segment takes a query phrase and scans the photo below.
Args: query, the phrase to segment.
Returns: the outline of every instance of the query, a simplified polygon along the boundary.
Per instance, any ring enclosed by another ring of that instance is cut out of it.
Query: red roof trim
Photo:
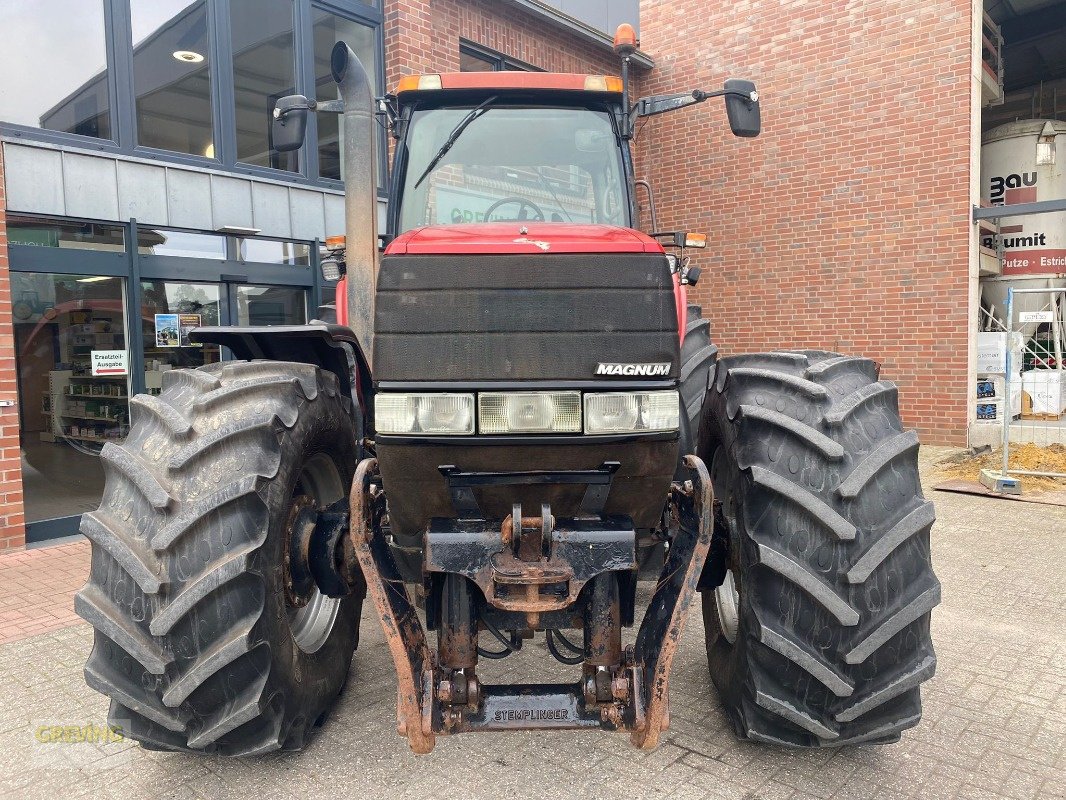
[[[617,226],[544,222],[513,222],[476,223],[428,226],[407,231],[391,242],[385,251],[385,255],[420,254],[526,254],[536,255],[552,253],[664,253],[663,247],[658,241],[637,230]]]
[[[440,73],[442,89],[543,89],[584,91],[587,74],[511,71],[495,71],[491,72]]]

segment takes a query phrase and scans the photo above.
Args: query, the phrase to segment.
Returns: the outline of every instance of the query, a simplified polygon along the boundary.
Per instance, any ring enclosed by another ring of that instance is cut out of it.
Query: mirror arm
[[[708,92],[697,89],[689,93],[684,93],[669,95],[658,95],[642,98],[633,105],[628,114],[631,126],[635,124],[636,119],[655,115],[672,111],[705,101],[709,99],[730,95],[739,97],[751,103],[758,102],[758,91],[745,92],[735,89],[724,89]]]
[[[735,89],[722,89],[711,92],[704,92],[700,90],[694,90],[692,95],[698,98],[697,102],[701,102],[707,99],[726,96],[735,96],[743,99],[751,103],[758,102],[759,98],[759,93],[755,90],[748,92]]]

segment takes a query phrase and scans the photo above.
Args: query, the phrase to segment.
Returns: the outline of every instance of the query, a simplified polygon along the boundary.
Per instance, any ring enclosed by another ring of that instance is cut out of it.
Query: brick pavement
[[[328,722],[304,753],[238,761],[144,751],[130,743],[61,745],[39,743],[34,734],[40,725],[103,723],[107,700],[86,687],[79,673],[92,641],[87,626],[76,625],[0,645],[0,795],[22,798],[88,797],[273,798],[360,796],[439,798],[496,798],[500,796],[668,798],[741,798],[748,800],[947,798],[1019,800],[1066,797],[1066,657],[1066,508],[933,493],[939,518],[933,532],[934,564],[943,586],[943,603],[933,615],[933,633],[939,659],[937,676],[924,686],[924,720],[893,746],[795,752],[735,740],[708,677],[698,616],[694,615],[675,664],[671,728],[659,749],[647,755],[631,749],[623,737],[594,733],[468,735],[440,740],[434,754],[416,758],[396,735],[392,666],[377,626],[364,614],[364,641],[355,657],[353,679]],[[549,673],[531,671],[534,652],[484,666],[484,678],[499,680]],[[84,548],[66,546],[67,570],[84,569]],[[11,562],[0,560],[0,586],[6,586]],[[51,603],[68,602],[57,588]]]
[[[86,582],[89,564],[89,544],[85,540],[54,546],[28,550],[0,553],[0,644],[65,627],[80,622],[72,607],[72,594]]]

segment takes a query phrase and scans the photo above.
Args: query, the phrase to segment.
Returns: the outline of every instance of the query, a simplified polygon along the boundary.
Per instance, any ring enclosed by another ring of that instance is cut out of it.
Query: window
[[[112,139],[104,6],[103,0],[8,0],[3,7],[3,46],[0,53],[0,120],[20,125],[105,139]]]
[[[468,125],[439,162],[432,164],[441,147],[469,111],[467,107],[416,110],[411,118],[400,225],[400,231],[431,224],[456,224],[499,220],[627,224],[626,198],[620,152],[610,114],[605,108],[569,107],[548,108],[499,103],[488,106],[488,110]]]
[[[130,0],[137,139],[139,145],[214,158],[216,154],[213,133],[211,49],[209,45],[207,8],[205,0],[189,3],[185,0]]]
[[[348,44],[367,68],[377,95],[384,92],[382,68],[382,3],[378,0],[0,0],[0,27],[5,47],[0,48],[0,133],[136,156],[162,157],[178,163],[286,177],[319,184],[342,179],[340,116],[326,113],[314,115],[304,148],[280,154],[272,145],[272,113],[279,97],[296,93],[324,101],[338,98],[330,72],[330,51],[339,40]],[[385,130],[379,136],[379,186],[385,185]]]
[[[40,247],[95,250],[107,252],[125,252],[125,226],[68,220],[58,220],[10,215],[7,218],[8,243],[12,245],[23,245]]]
[[[315,97],[320,102],[338,99],[338,91],[330,70],[330,53],[337,42],[344,41],[356,54],[370,74],[373,89],[376,94],[381,93],[375,59],[376,37],[374,29],[355,21],[316,8],[312,10],[313,22],[315,84]],[[339,137],[339,115],[324,113],[317,115],[318,133],[319,173],[321,177],[339,180],[343,179]],[[383,185],[382,171],[379,167],[379,186]],[[379,147],[384,148],[384,137],[379,138]]]
[[[497,59],[493,59],[471,51],[462,47],[460,49],[460,72],[478,72],[497,71],[499,62]]]
[[[511,71],[543,71],[538,68],[496,52],[470,43],[460,42],[460,72]]]
[[[274,325],[298,325],[305,324],[307,320],[307,291],[290,287],[241,285],[236,287],[237,325],[241,326]]]
[[[230,0],[230,23],[233,63],[237,149],[237,159],[242,162],[291,171],[297,171],[297,156],[296,152],[280,153],[272,148],[270,137],[273,108],[280,97],[296,93],[293,0]]]
[[[138,233],[138,252],[143,255],[157,255],[193,258],[226,259],[226,237],[221,235],[194,233],[176,230],[139,228]]]
[[[241,261],[299,266],[311,266],[311,246],[303,242],[249,238],[238,238],[237,243],[237,251]]]

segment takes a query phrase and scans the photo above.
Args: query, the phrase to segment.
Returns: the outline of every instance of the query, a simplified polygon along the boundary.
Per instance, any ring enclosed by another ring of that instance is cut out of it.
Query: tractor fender
[[[356,401],[362,411],[367,436],[372,435],[373,405],[373,385],[370,367],[353,331],[344,325],[322,323],[287,326],[207,326],[194,329],[189,335],[192,342],[217,344],[229,348],[236,359],[247,360],[260,359],[311,364],[337,375],[340,390]]]

